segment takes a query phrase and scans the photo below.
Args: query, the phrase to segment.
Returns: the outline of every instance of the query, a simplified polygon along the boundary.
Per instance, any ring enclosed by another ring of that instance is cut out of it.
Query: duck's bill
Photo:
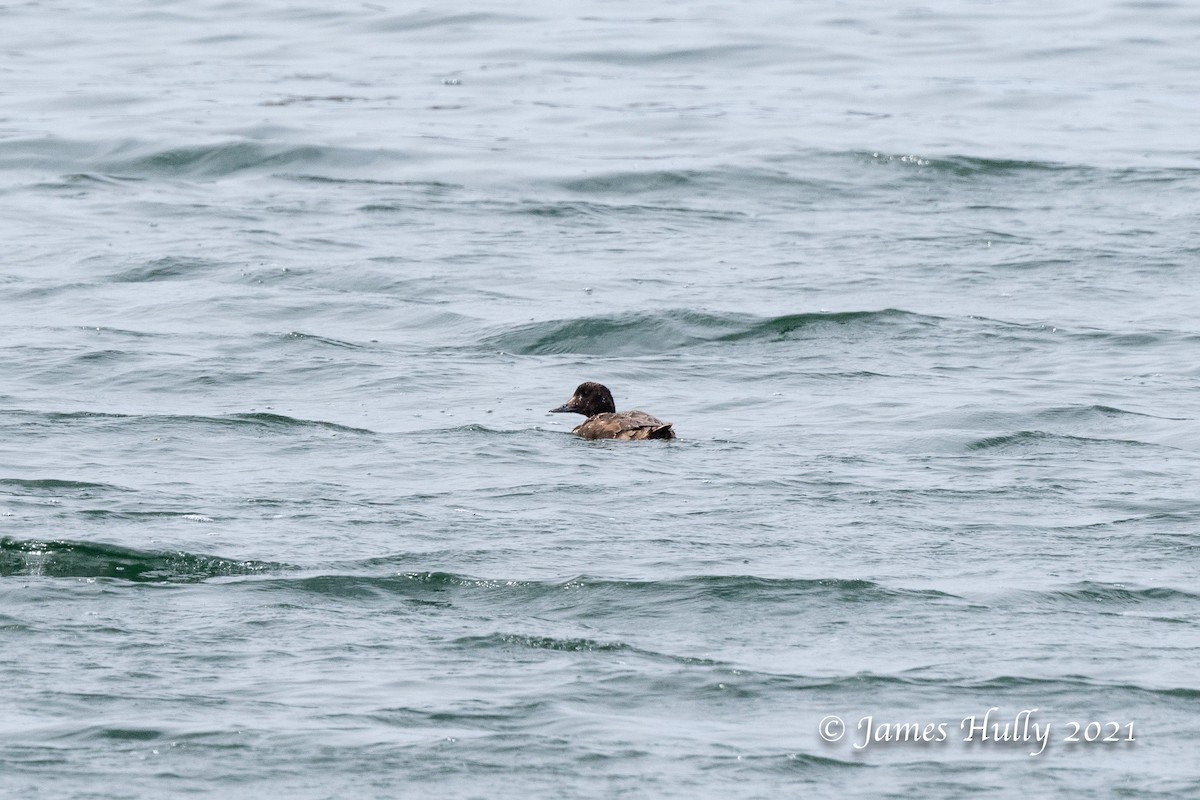
[[[570,413],[574,411],[574,409],[570,407],[570,403],[567,403],[555,408],[549,410],[549,413]]]

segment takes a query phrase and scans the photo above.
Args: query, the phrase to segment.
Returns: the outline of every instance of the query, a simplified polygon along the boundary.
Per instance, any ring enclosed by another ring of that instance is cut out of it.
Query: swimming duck
[[[562,406],[550,410],[551,413],[580,413],[588,419],[573,429],[573,433],[585,439],[645,440],[650,439],[675,439],[671,423],[666,423],[642,411],[632,411],[616,412],[613,398],[608,388],[596,382],[584,382],[578,386],[570,400]]]

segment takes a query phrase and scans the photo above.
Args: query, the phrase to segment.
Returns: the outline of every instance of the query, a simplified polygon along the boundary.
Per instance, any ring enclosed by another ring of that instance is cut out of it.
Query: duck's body
[[[600,384],[586,381],[577,388],[572,398],[565,405],[550,410],[554,413],[581,413],[588,419],[573,429],[573,433],[587,440],[603,439],[628,440],[674,439],[673,423],[666,423],[651,415],[641,411],[616,412],[614,402],[608,389]]]
[[[633,411],[604,413],[595,414],[573,429],[573,433],[585,439],[647,440],[652,439],[673,439],[674,435],[671,423],[665,423],[643,411]]]

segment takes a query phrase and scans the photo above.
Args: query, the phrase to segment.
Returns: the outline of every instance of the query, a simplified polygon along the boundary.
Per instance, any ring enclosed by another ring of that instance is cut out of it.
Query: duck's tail
[[[646,439],[674,439],[675,435],[673,431],[673,423],[666,423],[666,424],[652,428],[647,435]]]

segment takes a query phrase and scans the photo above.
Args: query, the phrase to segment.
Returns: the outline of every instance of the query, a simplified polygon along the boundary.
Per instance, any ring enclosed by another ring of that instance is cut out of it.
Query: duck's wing
[[[674,438],[672,423],[666,423],[640,410],[614,413],[601,413],[591,417],[574,429],[575,433],[585,439],[614,439],[625,440],[670,439]]]

